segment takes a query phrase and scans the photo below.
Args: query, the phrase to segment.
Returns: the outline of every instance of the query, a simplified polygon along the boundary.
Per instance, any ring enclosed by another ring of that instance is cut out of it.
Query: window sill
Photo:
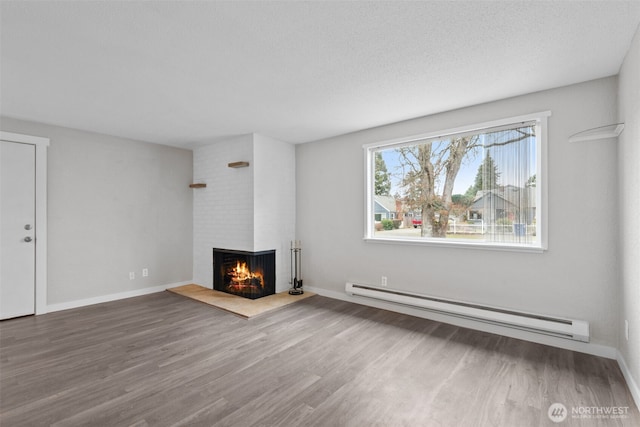
[[[548,249],[536,246],[532,246],[501,244],[493,244],[485,242],[471,242],[434,240],[430,239],[396,239],[373,237],[364,237],[363,240],[367,243],[401,245],[426,246],[437,247],[472,249],[486,250],[503,251],[531,253],[543,253]]]

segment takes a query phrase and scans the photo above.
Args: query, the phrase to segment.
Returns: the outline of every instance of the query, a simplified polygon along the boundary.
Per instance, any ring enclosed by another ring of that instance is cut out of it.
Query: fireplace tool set
[[[290,248],[291,256],[291,278],[290,283],[292,286],[289,291],[289,294],[294,295],[300,295],[304,293],[302,288],[303,284],[303,280],[301,278],[301,252],[300,241],[296,240],[291,242],[291,250]]]

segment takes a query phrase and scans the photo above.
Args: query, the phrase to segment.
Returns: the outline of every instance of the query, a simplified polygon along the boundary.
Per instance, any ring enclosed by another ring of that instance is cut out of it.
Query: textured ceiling
[[[2,115],[158,143],[189,147],[210,142],[227,136],[255,132],[293,143],[306,142],[475,104],[617,74],[640,20],[640,1],[452,2],[382,2],[348,1],[344,2],[100,1],[1,2],[1,88],[0,111]]]

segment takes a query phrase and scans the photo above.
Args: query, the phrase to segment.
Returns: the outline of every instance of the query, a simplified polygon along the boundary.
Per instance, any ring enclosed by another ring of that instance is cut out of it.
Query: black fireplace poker
[[[301,277],[301,252],[300,241],[295,240],[291,242],[291,279],[290,283],[292,286],[289,291],[289,294],[294,295],[300,295],[304,293],[303,288],[303,280],[299,277]]]

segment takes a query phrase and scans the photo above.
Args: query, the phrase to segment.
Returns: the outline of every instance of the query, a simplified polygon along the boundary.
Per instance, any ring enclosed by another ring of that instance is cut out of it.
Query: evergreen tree
[[[390,175],[387,170],[386,164],[380,152],[375,152],[375,195],[382,195],[386,196],[390,195],[391,186]]]
[[[471,185],[466,191],[464,195],[464,196],[472,201],[474,200],[478,190],[476,189],[475,185]]]
[[[526,184],[526,187],[536,187],[537,183],[537,174],[533,174],[535,175],[530,176]]]
[[[466,193],[468,196],[475,197],[478,191],[495,189],[498,185],[500,174],[498,171],[494,161],[490,154],[489,150],[487,150],[485,158],[483,162],[479,167],[475,178],[474,185],[468,189]]]

